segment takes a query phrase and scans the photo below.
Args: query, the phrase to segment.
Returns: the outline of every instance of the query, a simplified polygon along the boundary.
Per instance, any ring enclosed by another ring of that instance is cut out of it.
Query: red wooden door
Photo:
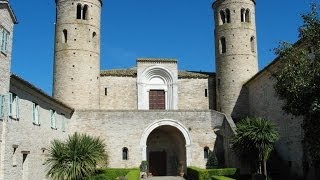
[[[165,109],[165,91],[163,90],[150,90],[149,93],[149,109]]]

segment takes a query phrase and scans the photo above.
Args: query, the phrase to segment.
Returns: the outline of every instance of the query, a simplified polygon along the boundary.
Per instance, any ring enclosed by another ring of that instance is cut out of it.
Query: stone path
[[[153,177],[148,177],[147,180],[186,180],[184,178],[177,176],[157,176],[159,177],[155,176]]]

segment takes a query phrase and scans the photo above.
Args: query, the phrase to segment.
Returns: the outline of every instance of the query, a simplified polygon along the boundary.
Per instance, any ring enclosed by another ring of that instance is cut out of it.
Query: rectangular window
[[[5,100],[4,102],[5,99],[3,95],[0,95],[0,119],[3,119],[4,117],[4,106]]]
[[[17,119],[17,121],[20,117],[19,116],[19,98],[16,94],[10,93],[9,94],[8,109],[8,114],[10,118]]]
[[[1,35],[0,48],[1,52],[6,54],[7,53],[8,43],[9,37],[9,33],[6,29],[2,28],[1,30],[1,34],[0,37]]]
[[[208,97],[208,89],[205,89],[205,97]]]
[[[105,88],[105,95],[106,97],[108,93],[108,89],[106,88]]]
[[[149,93],[149,109],[165,109],[165,91],[163,90],[150,90]]]
[[[39,105],[35,103],[32,104],[33,108],[32,106],[32,111],[33,115],[32,113],[33,117],[33,124],[38,125],[40,125],[40,116],[39,109]]]
[[[57,129],[56,126],[56,111],[52,110],[50,110],[50,116],[51,128],[53,129]]]

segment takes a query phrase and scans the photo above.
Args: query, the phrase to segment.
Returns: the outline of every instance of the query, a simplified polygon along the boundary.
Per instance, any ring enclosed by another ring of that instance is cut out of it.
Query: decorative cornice
[[[177,59],[169,58],[139,58],[138,57],[137,62],[149,62],[147,63],[151,62],[155,62],[162,63],[162,62],[169,63],[167,62],[172,63],[176,63],[178,62]]]

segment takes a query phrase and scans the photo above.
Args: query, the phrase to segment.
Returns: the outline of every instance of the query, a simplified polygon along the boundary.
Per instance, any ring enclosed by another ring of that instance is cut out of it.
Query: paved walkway
[[[153,177],[148,177],[147,180],[184,180],[184,178],[177,176],[157,176],[159,177],[155,176]]]

